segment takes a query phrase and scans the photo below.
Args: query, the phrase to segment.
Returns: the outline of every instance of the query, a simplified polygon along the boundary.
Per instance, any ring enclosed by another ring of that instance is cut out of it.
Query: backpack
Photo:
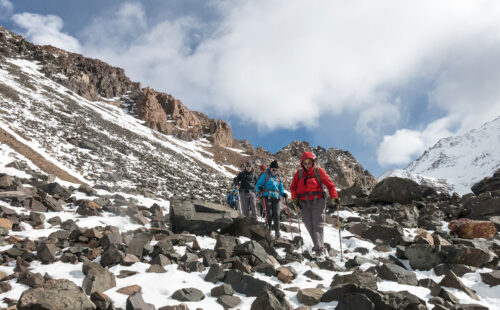
[[[265,172],[267,176],[265,182],[264,181],[264,186],[265,186],[271,177],[271,174],[269,172]],[[262,191],[258,193],[258,196],[259,198],[263,196],[263,193],[266,191]],[[281,179],[279,175],[279,174],[277,175],[278,179],[278,186],[281,182]]]
[[[318,199],[317,198],[317,194],[322,193],[324,198],[326,195],[325,190],[319,174],[319,169],[320,168],[316,167],[314,169],[314,176],[306,176],[306,178],[316,178],[322,190],[321,192],[309,192],[301,194],[299,194],[299,198],[301,196],[306,196],[308,201],[309,201],[309,196],[310,194],[314,194],[314,200]],[[304,177],[303,173],[303,169],[300,169],[299,172],[299,182]]]

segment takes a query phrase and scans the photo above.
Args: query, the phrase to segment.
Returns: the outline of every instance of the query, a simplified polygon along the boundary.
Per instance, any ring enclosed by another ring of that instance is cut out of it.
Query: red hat
[[[260,171],[262,172],[266,170],[267,169],[266,165],[262,164],[259,166]]]

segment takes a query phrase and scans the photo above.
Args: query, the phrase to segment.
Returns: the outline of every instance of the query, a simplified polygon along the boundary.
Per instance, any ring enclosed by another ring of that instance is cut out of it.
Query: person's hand
[[[258,189],[257,190],[260,192],[264,189],[262,188],[264,187],[260,186],[256,188]]]
[[[287,193],[283,193],[282,196],[282,197],[287,198],[288,197]]]
[[[331,200],[332,204],[340,207],[340,198],[336,197],[337,198],[331,198]]]
[[[298,198],[294,198],[292,201],[293,205],[296,206],[299,204],[299,199]]]

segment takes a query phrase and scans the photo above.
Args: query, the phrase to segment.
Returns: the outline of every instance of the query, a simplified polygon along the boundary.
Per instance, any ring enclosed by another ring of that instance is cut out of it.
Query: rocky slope
[[[408,165],[404,170],[391,170],[384,173],[379,180],[392,176],[401,176],[413,179],[420,183],[431,185],[443,191],[451,192],[455,191],[462,195],[471,192],[471,186],[483,178],[490,176],[500,167],[500,154],[498,151],[500,148],[500,117],[483,125],[479,129],[472,130],[463,135],[450,137],[439,140],[436,144],[424,152],[422,156]]]
[[[282,164],[282,173],[287,184],[298,167],[302,150],[312,150],[319,158],[319,162],[333,178],[339,188],[345,188],[354,185],[373,186],[376,181],[348,152],[335,149],[326,150],[319,147],[313,150],[306,142],[293,142],[276,154],[271,154],[261,148],[256,149],[246,141],[238,141],[233,138],[231,127],[225,121],[213,119],[202,113],[190,110],[180,101],[172,96],[130,81],[122,69],[113,67],[99,60],[91,59],[48,46],[37,46],[0,27],[0,124],[5,135],[10,136],[4,140],[34,146],[30,158],[47,156],[76,174],[81,174],[80,181],[162,196],[180,195],[186,197],[193,196],[218,201],[229,189],[230,179],[246,161],[269,164],[276,157]],[[178,179],[187,179],[180,184]]]
[[[498,174],[474,187],[479,196],[469,195],[463,197],[439,194],[431,188],[407,179],[386,178],[363,196],[349,195],[356,201],[346,202],[339,216],[343,228],[341,241],[337,229],[337,216],[327,211],[325,232],[328,254],[326,261],[318,261],[311,254],[312,242],[306,232],[299,233],[298,215],[291,209],[291,227],[284,208],[281,213],[281,227],[283,239],[276,240],[261,222],[241,217],[227,207],[198,200],[175,200],[153,199],[81,185],[77,188],[54,183],[28,160],[12,152],[5,145],[0,148],[2,162],[28,161],[26,166],[0,164],[0,306],[10,309],[126,309],[130,310],[207,309],[335,309],[496,309],[500,301],[497,292],[500,281],[500,236],[497,231],[500,222],[470,220],[500,218],[499,198]]]

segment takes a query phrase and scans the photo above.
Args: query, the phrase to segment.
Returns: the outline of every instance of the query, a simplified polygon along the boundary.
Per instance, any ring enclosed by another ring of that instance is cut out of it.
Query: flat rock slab
[[[176,300],[183,301],[181,302],[194,301],[198,301],[202,300],[206,297],[205,296],[201,290],[194,288],[184,288],[176,291],[174,293],[171,297]]]
[[[235,296],[226,295],[222,295],[217,298],[217,302],[222,305],[225,309],[229,308],[233,308],[237,306],[241,303],[241,299],[239,297]]]
[[[200,235],[209,234],[213,231],[224,228],[232,224],[234,219],[239,216],[238,212],[230,209],[222,205],[198,200],[180,200],[175,198],[171,200],[170,211],[170,220],[173,233],[179,233],[183,231],[188,231],[193,234]]]
[[[500,284],[500,270],[496,270],[488,273],[482,273],[480,274],[482,281],[490,286],[496,286]]]
[[[318,288],[305,288],[307,289],[302,289],[298,291],[297,296],[298,301],[303,304],[310,306],[316,305],[320,302],[324,292],[322,289]]]

